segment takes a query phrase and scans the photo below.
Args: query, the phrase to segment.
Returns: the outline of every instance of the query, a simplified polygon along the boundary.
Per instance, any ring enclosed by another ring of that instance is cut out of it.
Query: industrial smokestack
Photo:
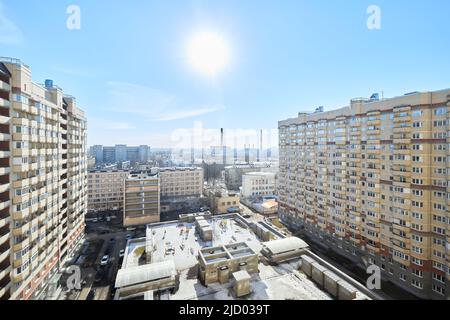
[[[263,148],[263,131],[261,128],[260,135],[260,149],[262,152]]]
[[[225,146],[224,145],[224,130],[225,129],[221,128],[221,147]]]

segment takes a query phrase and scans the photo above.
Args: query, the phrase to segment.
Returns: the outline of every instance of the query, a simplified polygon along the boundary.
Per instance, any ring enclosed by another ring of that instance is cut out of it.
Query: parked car
[[[127,234],[126,236],[126,240],[130,240],[132,237],[132,235],[131,234]]]
[[[109,257],[110,256],[106,255],[102,257],[100,265],[101,264],[103,266],[107,265],[109,261]]]
[[[124,257],[125,253],[125,249],[121,249],[119,252],[119,256],[120,258]]]

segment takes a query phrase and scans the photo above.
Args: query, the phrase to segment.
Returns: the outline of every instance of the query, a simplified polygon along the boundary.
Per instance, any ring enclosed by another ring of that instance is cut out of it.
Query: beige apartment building
[[[450,216],[449,212],[450,198],[450,131],[449,127],[450,89],[434,92],[412,93],[395,98],[379,100],[353,99],[348,107],[333,111],[310,114],[301,113],[295,118],[279,122],[280,164],[279,183],[280,219],[293,228],[301,230],[312,241],[320,243],[361,265],[365,262],[380,266],[383,277],[421,298],[448,299],[450,295]]]
[[[212,188],[205,189],[204,193],[208,200],[212,214],[219,214],[234,213],[239,212],[240,204],[240,199],[237,193],[229,191],[226,189],[218,187],[210,187]]]
[[[198,197],[202,195],[204,183],[203,168],[193,168],[163,168],[159,169],[159,174],[161,189],[161,197],[177,197],[196,196]]]
[[[88,211],[96,210],[100,211],[113,210],[119,210],[123,208],[124,200],[124,183],[129,174],[129,171],[119,170],[90,170],[88,173]]]
[[[160,186],[158,174],[153,175],[145,172],[139,173],[130,173],[126,180],[124,182],[124,217],[123,221],[125,227],[144,225],[160,221]]]
[[[44,85],[39,85],[32,81],[30,68],[19,60],[0,57],[0,299],[38,299],[45,290],[47,284],[77,245],[84,234],[84,217],[87,207],[86,119],[83,111],[76,106],[75,98],[66,95],[48,79]]]

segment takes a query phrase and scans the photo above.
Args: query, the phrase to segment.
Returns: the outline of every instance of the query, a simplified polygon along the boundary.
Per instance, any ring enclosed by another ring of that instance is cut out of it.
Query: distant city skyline
[[[66,28],[68,2],[37,2],[0,0],[0,41],[2,55],[19,58],[30,65],[35,79],[42,82],[48,78],[77,97],[79,105],[86,110],[89,128],[88,144],[121,144],[163,147],[177,145],[173,137],[180,128],[193,128],[199,120],[207,130],[245,130],[276,129],[278,120],[295,116],[299,112],[312,112],[321,104],[328,110],[348,105],[348,97],[369,96],[375,92],[384,92],[385,97],[399,96],[407,92],[437,90],[448,87],[449,62],[448,56],[450,31],[446,24],[450,5],[448,1],[437,0],[417,2],[380,0],[375,4],[381,9],[381,28],[373,31],[367,27],[369,1],[289,1],[283,2],[182,0],[168,3],[161,1],[128,1],[126,5],[116,2],[76,1],[81,17],[79,31]],[[220,35],[211,51],[226,45],[220,60],[193,68],[190,53],[198,53],[198,46],[189,51],[189,39],[203,31]],[[209,77],[197,72],[199,68],[208,71],[208,67],[222,70]]]

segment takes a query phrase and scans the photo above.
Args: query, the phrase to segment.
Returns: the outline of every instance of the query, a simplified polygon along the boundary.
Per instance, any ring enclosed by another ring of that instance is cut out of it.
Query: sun
[[[230,58],[230,49],[224,38],[213,32],[201,32],[194,35],[189,41],[187,47],[187,52],[190,65],[197,71],[208,76],[215,76],[225,68],[229,64]]]

